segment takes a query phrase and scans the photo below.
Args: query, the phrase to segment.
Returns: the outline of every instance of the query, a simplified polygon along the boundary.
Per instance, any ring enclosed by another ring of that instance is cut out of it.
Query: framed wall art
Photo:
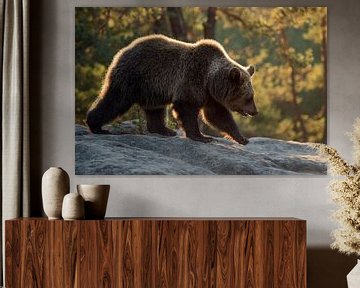
[[[237,175],[326,174],[326,164],[311,147],[311,143],[327,143],[327,9],[323,7],[76,7],[75,12],[75,170],[77,175]]]

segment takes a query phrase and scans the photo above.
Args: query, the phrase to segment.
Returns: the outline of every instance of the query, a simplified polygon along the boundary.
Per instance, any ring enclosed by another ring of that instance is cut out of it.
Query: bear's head
[[[254,91],[252,85],[251,78],[255,72],[255,67],[251,65],[246,68],[244,68],[234,65],[230,67],[225,67],[219,71],[222,75],[213,75],[218,79],[214,79],[216,84],[212,87],[213,97],[227,108],[232,111],[237,112],[244,116],[254,116],[258,114],[258,112],[254,100]]]

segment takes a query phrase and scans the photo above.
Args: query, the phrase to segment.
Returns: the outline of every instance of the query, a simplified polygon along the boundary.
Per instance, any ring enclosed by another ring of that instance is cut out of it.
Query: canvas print
[[[312,147],[312,143],[327,143],[327,7],[76,7],[75,13],[75,170],[77,175],[273,175],[326,174],[325,162]]]

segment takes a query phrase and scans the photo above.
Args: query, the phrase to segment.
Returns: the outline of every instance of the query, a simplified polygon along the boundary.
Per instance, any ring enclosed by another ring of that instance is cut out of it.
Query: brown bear
[[[187,137],[196,141],[209,142],[212,138],[204,136],[200,131],[198,124],[198,116],[201,112],[205,122],[211,125],[227,136],[241,144],[247,144],[248,140],[242,136],[237,127],[229,110],[237,112],[244,116],[258,114],[254,101],[254,92],[252,87],[251,78],[255,71],[254,66],[244,67],[232,60],[218,42],[207,39],[198,41],[194,44],[178,41],[162,35],[152,35],[139,38],[126,47],[120,50],[114,57],[109,67],[99,96],[88,112],[86,122],[92,133],[107,133],[102,126],[120,116],[130,109],[133,104],[138,104],[144,109],[146,116],[147,128],[150,133],[156,133],[167,136],[175,136],[176,132],[166,127],[164,120],[165,109],[167,105],[172,104],[173,111],[185,132]]]

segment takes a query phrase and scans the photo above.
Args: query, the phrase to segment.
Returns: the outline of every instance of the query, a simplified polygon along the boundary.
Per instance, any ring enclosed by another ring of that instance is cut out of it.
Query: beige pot
[[[63,199],[65,195],[69,193],[69,184],[70,182],[69,177],[65,170],[59,167],[51,167],[43,174],[42,181],[42,192],[43,208],[45,212],[49,219],[61,219],[62,205]]]
[[[82,185],[77,185],[77,189],[78,193],[82,196],[85,202],[85,219],[104,219],[106,212],[107,205],[110,188],[110,185],[98,185],[80,184]]]
[[[77,220],[84,219],[85,214],[84,209],[84,201],[81,195],[80,194],[75,192],[76,193],[70,193],[66,195],[65,196],[63,200],[62,211],[62,216],[64,220]]]

